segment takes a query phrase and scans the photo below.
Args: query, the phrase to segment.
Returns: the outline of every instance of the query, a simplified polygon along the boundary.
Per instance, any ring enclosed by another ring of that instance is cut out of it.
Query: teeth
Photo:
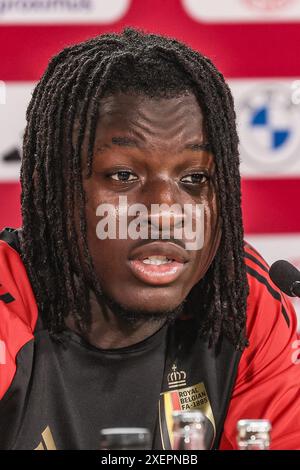
[[[158,265],[170,263],[173,261],[169,259],[165,256],[149,256],[149,257],[143,260],[142,260],[144,264]]]

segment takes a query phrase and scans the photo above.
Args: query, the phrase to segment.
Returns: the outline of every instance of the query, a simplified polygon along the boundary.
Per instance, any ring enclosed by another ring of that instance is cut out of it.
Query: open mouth
[[[161,256],[157,255],[158,256],[153,255],[155,256],[150,256],[142,260],[143,263],[145,264],[154,265],[158,266],[171,263],[175,260],[171,259],[170,259],[165,256]]]
[[[154,242],[141,246],[132,252],[129,261],[129,265],[133,273],[138,279],[147,284],[154,285],[160,285],[172,283],[179,277],[185,268],[189,257],[184,249],[172,243],[166,242]]]

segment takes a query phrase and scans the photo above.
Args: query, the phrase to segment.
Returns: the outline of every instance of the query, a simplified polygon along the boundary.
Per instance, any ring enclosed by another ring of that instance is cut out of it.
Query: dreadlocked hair
[[[91,320],[89,290],[93,289],[99,302],[103,299],[87,244],[87,228],[81,159],[84,136],[88,130],[87,177],[92,174],[93,148],[101,98],[105,95],[120,91],[141,93],[150,97],[172,97],[187,91],[194,92],[204,116],[206,133],[216,163],[216,183],[222,232],[219,248],[210,268],[198,285],[201,302],[196,307],[199,312],[199,330],[208,340],[210,345],[216,344],[223,334],[240,350],[247,345],[245,325],[248,288],[244,259],[243,225],[242,220],[238,144],[232,95],[222,75],[208,58],[177,40],[143,32],[130,27],[117,34],[105,34],[66,48],[51,59],[45,72],[35,88],[26,113],[27,122],[23,144],[23,157],[21,171],[23,228],[20,242],[23,261],[27,270],[42,319],[52,335],[56,335],[65,328],[65,319],[70,313],[81,331],[88,330]],[[78,211],[79,229],[73,230],[75,206]],[[78,130],[74,141],[73,133],[76,119]]]

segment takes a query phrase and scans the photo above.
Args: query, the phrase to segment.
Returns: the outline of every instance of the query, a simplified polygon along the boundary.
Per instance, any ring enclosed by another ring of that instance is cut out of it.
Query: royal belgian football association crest
[[[172,432],[173,422],[172,415],[173,411],[183,411],[198,410],[202,412],[207,419],[206,424],[206,436],[205,440],[206,448],[211,448],[214,440],[216,431],[214,418],[208,395],[203,382],[198,383],[191,386],[187,386],[188,380],[187,373],[183,370],[178,370],[177,366],[173,363],[172,370],[167,377],[169,390],[161,393],[159,405],[159,416],[160,430],[163,449],[173,449],[173,443]]]

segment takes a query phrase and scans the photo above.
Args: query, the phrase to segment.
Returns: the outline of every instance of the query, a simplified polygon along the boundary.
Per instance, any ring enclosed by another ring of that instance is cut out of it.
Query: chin
[[[169,298],[166,296],[157,295],[153,296],[148,294],[147,296],[143,297],[140,292],[136,296],[132,295],[130,299],[123,298],[119,299],[118,297],[111,296],[104,294],[105,301],[113,312],[118,316],[133,321],[141,320],[150,321],[160,320],[164,318],[174,319],[180,315],[183,311],[185,299],[179,299]]]
[[[150,314],[157,312],[171,311],[177,308],[185,299],[185,297],[180,297],[173,292],[169,292],[165,290],[160,289],[160,293],[157,288],[154,293],[148,292],[143,292],[143,290],[140,290],[134,295],[129,299],[124,298],[119,300],[128,310],[141,311],[147,312]]]

